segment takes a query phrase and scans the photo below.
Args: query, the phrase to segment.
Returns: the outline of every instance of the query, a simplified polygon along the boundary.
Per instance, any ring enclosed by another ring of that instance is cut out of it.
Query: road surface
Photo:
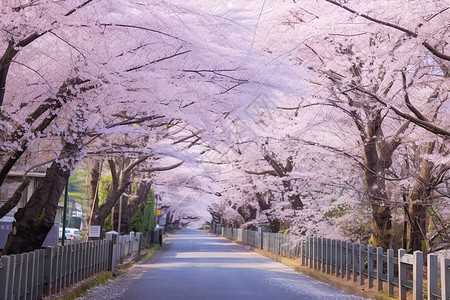
[[[199,300],[208,299],[215,300],[220,299],[227,300],[254,299],[258,300],[281,299],[285,300],[296,299],[364,299],[351,295],[290,269],[282,264],[260,255],[248,249],[248,247],[233,243],[227,239],[198,231],[183,229],[175,234],[171,234],[165,240],[165,250],[160,257],[155,257],[147,264],[140,265],[142,272],[127,284],[126,288],[120,295],[116,295],[113,299],[145,299],[170,300],[180,299]]]

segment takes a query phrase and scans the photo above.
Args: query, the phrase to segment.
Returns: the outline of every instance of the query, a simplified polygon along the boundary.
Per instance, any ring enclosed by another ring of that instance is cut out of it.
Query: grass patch
[[[156,244],[146,255],[139,260],[139,263],[141,263],[147,260],[150,256],[154,254],[160,246],[159,244]],[[164,243],[163,244],[164,246]]]
[[[67,300],[73,300],[86,294],[88,290],[96,286],[100,285],[104,285],[108,280],[117,278],[118,277],[113,277],[111,272],[110,271],[106,271],[101,273],[96,277],[91,279],[75,287],[71,287],[67,288],[67,291],[62,292],[65,294],[61,297],[58,297],[58,299]]]

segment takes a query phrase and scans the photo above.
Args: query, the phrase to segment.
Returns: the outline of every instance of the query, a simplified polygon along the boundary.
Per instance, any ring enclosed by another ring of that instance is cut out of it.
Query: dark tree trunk
[[[271,208],[270,198],[267,199],[267,203],[264,196],[264,195],[260,193],[256,193],[256,197],[259,205],[262,210],[266,210]]]
[[[151,187],[151,183],[142,181],[137,184],[136,190],[134,194],[128,202],[127,209],[126,207],[127,212],[127,216],[125,219],[124,217],[125,221],[123,224],[123,229],[127,231],[124,232],[130,232],[131,224],[131,219],[133,216],[138,210],[140,205],[146,202]]]
[[[406,250],[410,253],[418,250],[426,252],[426,235],[427,229],[426,223],[427,217],[426,208],[430,198],[431,190],[427,185],[431,185],[431,170],[434,164],[425,158],[422,161],[421,170],[419,178],[413,187],[409,199],[409,207],[410,223],[408,227],[407,238],[408,241]],[[428,143],[425,147],[424,155],[432,154],[434,147],[434,143]]]
[[[119,199],[119,198],[131,184],[131,177],[133,169],[142,162],[148,158],[144,157],[136,160],[128,165],[122,172],[116,169],[116,163],[112,159],[108,160],[111,172],[112,179],[108,194],[102,205],[95,210],[94,209],[91,225],[103,226],[106,219],[111,212],[112,208],[115,206]]]
[[[15,215],[15,219],[3,252],[6,255],[33,251],[40,248],[50,230],[53,227],[59,200],[70,174],[72,169],[67,169],[67,165],[74,167],[79,149],[77,145],[66,143],[60,154],[59,158],[67,162],[68,156],[71,160],[62,167],[59,162],[52,163],[41,183],[30,199],[24,207],[19,209]]]
[[[385,177],[386,171],[392,164],[392,157],[393,153],[400,144],[398,136],[405,131],[409,124],[408,122],[404,122],[393,136],[386,142],[381,126],[383,121],[382,112],[380,109],[365,110],[368,121],[365,127],[360,119],[353,111],[353,118],[360,132],[361,139],[364,144],[364,180],[366,187],[366,192],[372,211],[371,239],[374,247],[382,247],[386,249],[390,247],[392,240],[392,218],[390,205],[386,189],[386,181]]]

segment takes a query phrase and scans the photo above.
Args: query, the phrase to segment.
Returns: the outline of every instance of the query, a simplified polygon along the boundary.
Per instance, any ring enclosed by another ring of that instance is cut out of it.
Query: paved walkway
[[[244,246],[231,242],[226,239],[198,231],[183,229],[165,239],[167,249],[160,257],[156,257],[148,264],[139,265],[142,270],[139,275],[127,283],[127,287],[120,295],[116,295],[113,299],[155,299],[160,300],[169,299],[210,300],[222,299],[226,300],[251,299],[259,300],[278,299],[288,300],[293,299],[363,299],[344,292],[292,270],[281,264],[255,253]]]

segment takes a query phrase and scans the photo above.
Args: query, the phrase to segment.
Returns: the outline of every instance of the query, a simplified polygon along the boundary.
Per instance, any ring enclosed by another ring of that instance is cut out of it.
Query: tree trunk
[[[107,196],[102,205],[96,209],[93,213],[93,217],[91,223],[92,225],[103,226],[106,219],[111,212],[112,208],[115,206],[119,199],[119,198],[131,184],[131,177],[133,169],[142,162],[148,158],[144,157],[136,160],[128,165],[121,173],[120,170],[116,170],[116,164],[113,159],[109,159],[108,162],[110,167],[112,179],[110,188]]]
[[[111,184],[106,198],[101,206],[97,206],[94,210],[91,222],[91,225],[98,226],[102,226],[103,228],[106,219],[111,212],[112,209],[123,192],[125,188],[121,189],[119,188],[120,172],[119,170],[116,170],[116,165],[113,159],[109,159],[108,163],[110,167],[111,175]],[[124,183],[122,180],[122,186]]]
[[[146,202],[149,192],[150,192],[151,184],[150,182],[141,181],[138,184],[135,192],[128,202],[127,209],[126,207],[127,212],[127,216],[123,224],[123,229],[127,231],[124,232],[129,232],[131,227],[131,219],[138,210],[140,205]]]
[[[422,161],[421,171],[418,179],[412,189],[409,199],[409,214],[411,218],[411,222],[408,227],[407,236],[407,251],[411,253],[418,250],[426,252],[426,221],[427,217],[426,210],[431,191],[431,190],[427,185],[431,184],[431,170],[434,164],[425,158]],[[432,154],[435,143],[430,141],[425,147],[424,155]]]
[[[91,170],[90,174],[89,191],[89,205],[90,211],[94,211],[99,208],[98,207],[98,200],[99,202],[98,194],[98,190],[100,179],[100,173],[102,162],[100,161],[94,163],[94,167]]]
[[[389,206],[385,178],[386,170],[392,165],[392,155],[394,151],[398,146],[395,135],[391,139],[390,143],[386,143],[381,126],[383,121],[381,110],[375,110],[367,113],[369,120],[367,124],[366,132],[362,134],[364,145],[364,163],[365,167],[364,171],[365,175],[366,192],[372,209],[372,216],[371,237],[373,246],[388,249],[391,243],[392,231],[391,210]],[[403,131],[408,126],[404,124],[398,132]]]
[[[76,160],[79,149],[77,145],[66,143],[59,156],[61,160],[70,157],[71,161],[63,166],[58,162],[52,163],[41,183],[30,199],[24,207],[19,209],[15,215],[15,219],[3,252],[6,255],[33,251],[40,248],[50,230],[53,226],[56,215],[59,200]],[[69,170],[67,165],[71,166]]]

